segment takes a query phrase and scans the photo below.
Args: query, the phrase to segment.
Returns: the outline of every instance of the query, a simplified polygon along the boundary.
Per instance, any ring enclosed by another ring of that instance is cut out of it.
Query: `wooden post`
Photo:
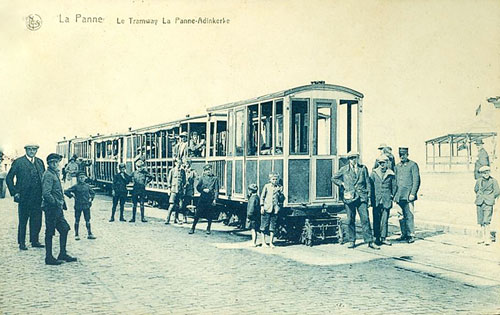
[[[452,161],[453,151],[453,136],[450,136],[449,139],[450,143],[449,150],[450,151],[449,154],[449,169],[451,170]]]
[[[467,156],[467,168],[468,172],[470,170],[471,156],[471,149],[470,136],[468,133],[466,138]]]
[[[433,149],[433,161],[432,163],[433,167],[433,171],[435,171],[435,157],[436,159],[435,150],[435,144],[434,142],[432,143]]]

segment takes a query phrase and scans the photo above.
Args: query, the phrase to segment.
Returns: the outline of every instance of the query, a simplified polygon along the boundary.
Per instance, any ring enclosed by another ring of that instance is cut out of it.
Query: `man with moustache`
[[[20,250],[27,250],[25,241],[26,235],[26,227],[29,220],[30,234],[30,241],[32,247],[41,248],[45,247],[39,241],[39,234],[41,229],[42,219],[42,212],[41,208],[42,198],[42,178],[45,168],[43,161],[36,156],[39,146],[36,144],[30,143],[24,146],[26,154],[14,161],[6,177],[6,182],[10,193],[14,200],[18,205],[19,226],[18,227],[18,244]]]

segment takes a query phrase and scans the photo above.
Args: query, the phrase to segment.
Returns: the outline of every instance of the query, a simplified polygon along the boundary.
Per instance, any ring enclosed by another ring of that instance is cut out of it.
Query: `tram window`
[[[232,132],[228,132],[227,135],[227,154],[228,156],[232,156],[233,154],[233,134]],[[231,131],[232,130],[234,130],[233,125],[234,116],[234,112],[232,111],[230,111],[227,118],[228,120],[227,129]]]
[[[217,121],[216,140],[215,138],[216,150],[216,156],[226,156],[226,148],[227,140],[226,142],[227,132],[227,123],[224,121]]]
[[[188,155],[191,157],[205,157],[206,151],[206,123],[191,123],[189,127],[190,131],[188,143]]]
[[[112,143],[112,150],[113,150],[112,154],[113,156],[117,156],[118,154],[118,140],[114,140]]]
[[[308,101],[303,101],[295,100],[292,101],[291,120],[291,131],[290,152],[293,154],[308,154],[308,144],[309,124]]]
[[[235,112],[235,155],[238,156],[243,156],[244,154],[244,134],[245,136],[244,129],[244,110],[240,110]]]
[[[318,103],[316,115],[316,136],[314,140],[316,143],[316,150],[315,154],[320,155],[330,155],[331,141],[331,133],[332,111],[329,103]]]
[[[258,134],[258,105],[252,105],[248,107],[248,129],[247,156],[254,156],[257,154]]]
[[[260,155],[270,155],[272,152],[272,139],[273,139],[272,135],[273,131],[272,124],[272,102],[269,102],[261,104],[260,121]]]
[[[161,158],[166,158],[167,156],[167,136],[168,136],[166,131],[161,131],[160,138],[161,136]]]
[[[275,115],[275,121],[276,125],[275,130],[275,154],[280,155],[283,153],[283,101],[277,101],[275,105],[276,109],[275,110],[276,114]]]
[[[96,143],[95,145],[95,149],[97,158],[100,158],[101,156],[101,149],[100,145],[101,145],[100,143]]]
[[[339,133],[338,144],[338,148],[339,154],[345,154],[352,150],[359,150],[358,145],[358,102],[350,100],[341,100],[340,105],[338,109],[338,130],[342,131]]]

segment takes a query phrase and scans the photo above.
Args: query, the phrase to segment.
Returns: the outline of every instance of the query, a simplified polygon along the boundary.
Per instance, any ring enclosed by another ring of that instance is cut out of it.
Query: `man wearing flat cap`
[[[369,220],[368,207],[371,191],[371,185],[367,167],[359,163],[359,153],[352,151],[347,154],[349,164],[342,166],[332,179],[333,183],[343,189],[343,199],[347,215],[349,248],[355,248],[356,234],[356,211],[359,215],[363,231],[363,238],[365,243],[367,243],[369,248],[376,249],[381,249],[373,241],[371,228]]]
[[[401,209],[402,211],[402,219],[400,220],[401,234],[400,240],[404,240],[409,243],[413,243],[415,234],[414,221],[414,203],[417,199],[417,195],[420,185],[420,179],[419,168],[417,163],[408,159],[408,148],[404,147],[399,148],[400,163],[397,164],[395,170],[396,176],[397,190],[394,199]]]
[[[60,179],[60,173],[59,166],[62,156],[55,153],[50,153],[47,158],[48,169],[43,175],[42,184],[42,207],[45,212],[45,242],[46,252],[45,263],[48,265],[60,265],[63,261],[70,262],[76,261],[77,259],[68,255],[66,251],[67,237],[70,227],[64,216],[63,210],[67,209],[64,199],[64,195]],[[57,260],[52,253],[52,238],[55,234],[56,229],[60,235],[60,252]]]
[[[489,156],[487,152],[484,148],[483,145],[484,143],[481,138],[475,141],[475,143],[478,151],[477,160],[475,161],[474,170],[474,180],[478,180],[481,176],[479,169],[484,166],[490,166]]]
[[[41,208],[42,198],[42,178],[45,168],[43,161],[36,156],[39,146],[35,144],[31,143],[24,146],[26,154],[14,161],[6,177],[6,182],[11,195],[18,204],[19,225],[18,228],[18,243],[20,250],[28,250],[25,243],[26,233],[26,226],[29,220],[30,234],[30,242],[32,246],[40,248],[44,247],[39,241],[39,234],[41,229],[42,219],[42,212]]]

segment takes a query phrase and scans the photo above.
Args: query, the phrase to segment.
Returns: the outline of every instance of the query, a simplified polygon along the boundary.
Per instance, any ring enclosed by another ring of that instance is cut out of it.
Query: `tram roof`
[[[150,126],[144,127],[139,128],[131,130],[131,133],[138,133],[148,131],[157,131],[162,129],[162,128],[174,126],[178,124],[184,123],[187,122],[191,122],[194,120],[204,119],[207,118],[207,114],[202,114],[204,115],[199,115],[187,117],[168,122]]]
[[[256,103],[271,99],[282,97],[295,93],[305,91],[315,90],[338,91],[348,93],[363,99],[364,95],[362,93],[346,87],[337,85],[321,83],[321,84],[313,83],[315,84],[310,84],[276,92],[249,99],[220,105],[208,108],[207,111],[213,111],[225,109],[240,105],[248,104],[252,103]]]

